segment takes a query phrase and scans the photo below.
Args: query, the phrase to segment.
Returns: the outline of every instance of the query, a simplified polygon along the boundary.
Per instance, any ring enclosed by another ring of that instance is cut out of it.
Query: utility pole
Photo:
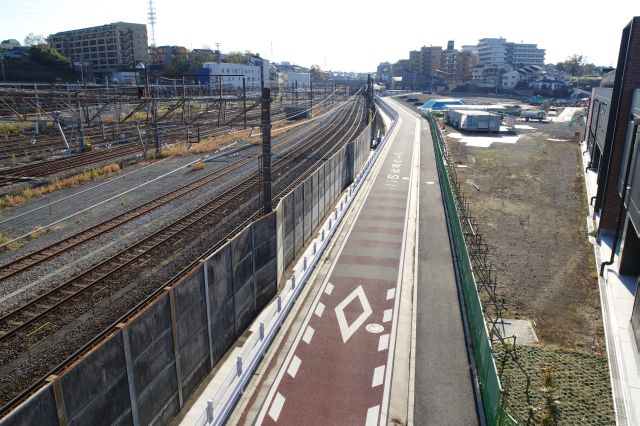
[[[263,213],[267,214],[272,211],[271,162],[271,128],[270,105],[270,88],[262,88],[261,111],[262,154],[262,172],[263,194]]]
[[[309,117],[311,117],[313,113],[313,86],[311,78],[310,80],[310,104],[309,113]]]
[[[242,76],[243,90],[243,100],[244,120],[244,129],[248,128],[247,127],[247,114],[246,95],[246,77]]]
[[[367,85],[365,99],[366,97],[366,108],[367,112],[366,117],[366,124],[368,125],[370,121],[371,99],[371,76],[372,75],[368,74],[367,81]]]
[[[370,85],[369,88],[370,110],[370,114],[372,118],[370,129],[370,147],[375,149],[376,144],[375,140],[376,120],[376,115],[374,99],[373,80],[371,79],[369,73],[369,81]]]

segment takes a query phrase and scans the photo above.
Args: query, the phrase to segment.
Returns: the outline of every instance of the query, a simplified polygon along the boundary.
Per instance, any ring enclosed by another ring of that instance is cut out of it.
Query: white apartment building
[[[503,38],[486,38],[479,40],[478,49],[479,65],[501,65],[508,64],[516,67],[520,67],[530,65],[544,65],[545,50],[537,48],[537,44],[524,44],[508,42]]]
[[[65,56],[69,57],[74,62],[89,63],[95,72],[104,72],[119,71],[122,67],[133,68],[138,62],[147,62],[147,52],[148,46],[146,25],[133,23],[118,22],[100,26],[61,32],[51,35],[46,39],[52,47]]]

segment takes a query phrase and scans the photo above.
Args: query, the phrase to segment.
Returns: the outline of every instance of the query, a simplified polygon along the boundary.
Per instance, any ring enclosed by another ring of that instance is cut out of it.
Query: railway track
[[[124,157],[143,153],[143,149],[139,142],[139,136],[135,127],[126,131],[133,134],[117,141],[119,145],[103,150],[78,154],[69,157],[9,168],[0,171],[0,187],[7,186],[18,183],[46,177],[59,173],[93,165],[100,162],[115,160]],[[207,138],[219,136],[232,130],[234,123],[242,122],[243,116],[238,114],[222,126],[218,126],[211,122],[201,122],[196,128],[193,124],[159,128],[158,133],[163,140],[170,140],[173,144],[189,142],[193,142],[195,135],[190,138],[189,134],[198,132],[200,138]],[[260,111],[250,111],[247,117],[248,127],[259,125]],[[284,119],[284,109],[271,116],[275,121]],[[11,158],[11,154],[5,153],[4,158]],[[0,150],[0,161],[4,157]]]
[[[0,282],[22,273],[45,262],[49,261],[80,245],[92,240],[142,216],[160,208],[177,199],[203,187],[239,169],[260,157],[260,154],[252,154],[251,156],[239,160],[195,181],[180,187],[130,210],[40,249],[34,252],[30,253],[4,265],[0,265]],[[300,131],[289,134],[275,143],[273,148],[277,149],[285,146],[298,136]],[[313,125],[321,127],[322,123],[318,123]],[[309,132],[313,128],[303,130]]]
[[[77,336],[73,338],[65,335],[62,345],[55,345],[52,353],[48,347],[39,349],[38,353],[42,355],[49,352],[49,356],[32,360],[25,364],[26,354],[23,362],[19,364],[20,373],[16,375],[15,383],[21,383],[20,387],[10,388],[12,381],[3,383],[3,390],[5,394],[2,399],[5,403],[1,408],[2,413],[6,413],[39,388],[44,382],[45,378],[51,374],[56,374],[91,348],[110,332],[111,327],[106,324],[114,324],[133,315],[154,299],[164,286],[160,286],[155,290],[146,293],[132,302],[135,307],[126,311],[112,312],[111,316],[101,317],[104,324],[101,332],[91,335],[86,335],[85,340],[78,340]],[[251,220],[259,216],[259,212],[255,212],[248,215],[246,220],[241,219],[233,225],[233,231],[227,230],[214,245],[206,244],[206,252],[200,252],[200,256],[205,256],[233,235]],[[288,163],[280,162],[283,168],[294,169],[296,165],[300,165],[301,151],[310,152],[310,144],[304,144],[289,152]],[[353,134],[357,134],[357,126],[352,123],[350,129],[341,128],[331,139],[342,142],[347,141]],[[1,344],[4,355],[6,349],[22,346],[23,342],[16,339],[17,335]],[[171,282],[192,266],[197,263],[197,259],[188,261],[190,265],[174,276],[170,281]],[[327,157],[326,153],[322,155],[312,156],[317,159],[309,158],[307,164],[312,161],[321,162],[323,157]],[[283,197],[290,187],[296,184],[292,183],[287,189],[277,191],[276,199]],[[71,308],[71,314],[78,314],[77,308]],[[356,113],[352,110],[349,117],[354,117]],[[57,315],[63,315],[64,310],[59,310]],[[330,147],[327,152],[336,150]],[[67,351],[61,353],[62,348]]]
[[[154,250],[164,245],[175,245],[174,240],[180,235],[206,219],[210,221],[212,217],[223,218],[237,207],[232,203],[242,197],[251,198],[259,189],[259,174],[254,175],[226,191],[217,197],[121,252],[103,261],[84,272],[62,283],[23,305],[3,314],[0,318],[0,343],[25,330],[31,333],[38,329],[47,317],[66,304],[93,289],[93,295],[102,291],[109,285],[107,281],[115,274],[129,266],[143,267],[155,255]],[[300,156],[307,156],[318,138],[327,138],[326,144],[331,143],[335,136],[328,136],[339,127],[348,124],[350,119],[353,120],[353,110],[350,115],[342,111],[335,123],[312,134],[305,143],[300,144],[284,157],[274,162],[274,175],[300,166]]]

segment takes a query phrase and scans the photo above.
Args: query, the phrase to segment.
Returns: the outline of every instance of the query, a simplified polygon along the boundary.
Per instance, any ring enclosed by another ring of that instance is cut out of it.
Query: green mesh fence
[[[422,113],[429,122],[436,155],[436,161],[445,208],[451,230],[458,271],[462,284],[466,309],[473,341],[474,354],[477,366],[483,407],[488,425],[519,425],[501,406],[502,389],[493,357],[490,340],[476,283],[467,249],[459,215],[456,206],[456,200],[443,151],[444,141],[432,114]]]

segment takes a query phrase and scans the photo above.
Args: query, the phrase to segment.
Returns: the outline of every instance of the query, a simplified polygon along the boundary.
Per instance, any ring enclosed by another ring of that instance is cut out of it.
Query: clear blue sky
[[[222,51],[251,50],[278,62],[283,60],[307,66],[317,63],[324,69],[352,71],[374,71],[379,62],[408,58],[408,51],[424,45],[446,46],[447,40],[454,39],[457,47],[466,44],[476,44],[479,38],[501,36],[516,42],[537,43],[538,47],[546,49],[546,62],[556,63],[575,53],[584,55],[598,65],[615,65],[622,29],[632,17],[640,15],[640,1],[632,0],[541,2],[529,1],[461,0],[437,3],[427,0],[404,0],[388,1],[326,0],[313,2],[248,0],[242,1],[193,1],[155,0],[157,18],[156,39],[158,45],[175,44],[191,48],[212,47],[219,43]],[[147,23],[148,0],[111,0],[107,1],[81,0],[0,0],[0,39],[14,38],[20,41],[30,32],[46,36],[56,32],[120,21]]]

